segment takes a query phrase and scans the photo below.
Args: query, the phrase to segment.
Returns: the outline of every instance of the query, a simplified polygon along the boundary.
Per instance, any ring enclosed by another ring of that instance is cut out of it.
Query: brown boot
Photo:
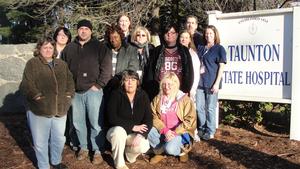
[[[185,155],[179,156],[179,158],[180,162],[184,162],[184,163],[188,161],[189,160],[188,153],[183,154]]]
[[[77,160],[81,160],[80,161],[88,158],[89,154],[90,153],[86,150],[80,150],[77,155]]]
[[[161,161],[165,158],[163,155],[156,155],[150,159],[150,164],[156,164]]]
[[[101,164],[103,161],[102,155],[99,153],[95,153],[93,157],[92,163],[95,165]]]

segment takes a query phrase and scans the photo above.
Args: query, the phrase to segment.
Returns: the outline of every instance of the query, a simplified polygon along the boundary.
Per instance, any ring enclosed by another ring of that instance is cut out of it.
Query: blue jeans
[[[90,129],[90,140],[93,152],[94,151],[99,151],[99,148],[102,149],[104,144],[105,138],[105,137],[101,128],[103,123],[103,111],[100,110],[101,105],[103,96],[103,92],[102,89],[98,91],[94,91],[90,89],[89,90],[83,93],[75,93],[75,95],[72,101],[72,108],[73,122],[76,132],[80,144],[79,147],[84,150],[88,150],[88,142],[87,138],[88,132]],[[86,117],[87,117],[90,124],[90,128],[88,129],[87,126],[87,121]]]
[[[62,117],[54,117],[50,118],[36,115],[32,112],[30,110],[28,111],[27,112],[27,118],[28,122],[31,132],[33,140],[34,147],[35,153],[37,160],[39,169],[49,169],[50,167],[49,163],[48,148],[50,148],[50,150],[51,164],[56,165],[60,163],[61,163],[63,149],[65,142],[65,137],[64,135],[66,123],[66,115]]]
[[[172,139],[171,141],[167,142],[164,141],[165,138],[164,135],[161,135],[156,128],[152,127],[148,135],[148,139],[151,147],[156,149],[161,147],[162,145],[165,152],[166,153],[170,155],[177,156],[179,156],[181,152],[181,146],[183,145],[182,140],[181,134]]]
[[[210,135],[214,135],[216,131],[216,108],[218,100],[218,94],[213,94],[205,93],[204,90],[200,89],[197,89],[196,94],[196,107],[198,119],[198,125],[199,129],[198,130],[203,133],[207,133]]]

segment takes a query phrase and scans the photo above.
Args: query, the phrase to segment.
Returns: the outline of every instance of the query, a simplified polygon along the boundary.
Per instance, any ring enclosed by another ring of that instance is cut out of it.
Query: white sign
[[[289,8],[269,10],[222,14],[220,11],[209,11],[209,24],[216,26],[220,34],[221,42],[227,53],[227,62],[223,76],[222,90],[220,90],[219,98],[223,99],[236,100],[271,102],[288,103],[292,103],[291,122],[291,130],[290,138],[300,140],[300,123],[296,121],[300,120],[300,83],[299,79],[300,69],[299,63],[300,49],[300,24],[295,19],[300,17],[300,7]]]

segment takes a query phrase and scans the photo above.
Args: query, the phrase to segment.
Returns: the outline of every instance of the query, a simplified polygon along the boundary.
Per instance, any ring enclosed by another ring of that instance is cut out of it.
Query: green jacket
[[[42,116],[49,117],[58,116],[58,117],[66,115],[67,112],[71,104],[71,99],[73,96],[75,91],[74,87],[74,83],[71,72],[69,70],[67,64],[63,61],[59,59],[54,59],[51,67],[44,58],[40,57],[34,57],[28,61],[26,65],[24,70],[23,77],[20,87],[21,92],[25,95],[27,101],[28,107],[34,114]],[[40,100],[36,100],[39,96]]]

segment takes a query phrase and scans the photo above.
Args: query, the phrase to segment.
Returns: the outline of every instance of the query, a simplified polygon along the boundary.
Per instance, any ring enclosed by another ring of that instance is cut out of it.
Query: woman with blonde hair
[[[165,74],[160,83],[160,91],[158,95],[152,100],[151,106],[153,113],[153,128],[149,131],[148,139],[153,150],[156,155],[150,159],[150,163],[153,164],[157,163],[165,157],[161,154],[164,152],[169,155],[178,156],[181,162],[186,162],[188,159],[188,153],[191,149],[192,141],[196,127],[196,113],[195,108],[192,101],[188,95],[179,90],[180,86],[180,82],[177,76],[173,71],[169,73]],[[187,150],[186,147],[190,147]]]
[[[150,43],[150,37],[151,39],[150,33],[147,28],[146,28],[142,26],[137,26],[133,32],[132,31],[131,40],[131,44],[137,47],[138,52],[139,66],[139,70],[137,71],[141,78],[142,81],[142,79],[144,71],[147,69],[149,61],[150,51],[155,47],[151,44]]]

